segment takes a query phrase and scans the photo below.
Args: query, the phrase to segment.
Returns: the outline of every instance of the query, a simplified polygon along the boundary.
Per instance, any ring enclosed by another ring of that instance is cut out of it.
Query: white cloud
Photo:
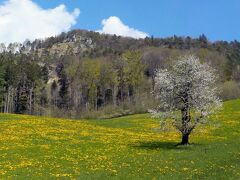
[[[67,12],[65,5],[62,4],[52,9],[44,9],[40,7],[35,3],[31,0],[6,0],[0,7],[0,42],[8,43],[13,42],[22,42],[28,39],[33,40],[37,38],[43,38],[53,36],[58,34],[64,31],[68,31],[75,23],[76,25],[76,20],[80,13],[80,9],[76,9],[72,12]]]
[[[132,28],[131,28],[123,23],[119,18],[115,16],[112,16],[107,19],[104,19],[102,22],[102,26],[103,24],[102,30],[100,30],[96,31],[102,33],[106,34],[110,34],[114,35],[115,34],[121,36],[128,37],[132,37],[137,39],[141,38],[145,38],[145,37],[149,36],[147,33],[139,31],[139,30]]]

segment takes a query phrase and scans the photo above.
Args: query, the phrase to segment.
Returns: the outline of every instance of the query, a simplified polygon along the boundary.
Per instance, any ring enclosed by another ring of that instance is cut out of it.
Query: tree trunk
[[[151,76],[152,80],[152,91],[154,91],[155,87],[155,76],[153,75]]]
[[[181,145],[188,145],[189,143],[189,134],[182,134],[182,140]]]
[[[4,107],[4,113],[7,113],[7,107],[8,97],[6,92],[4,95],[5,96],[5,100],[3,105]]]
[[[11,90],[12,92],[11,88],[8,88],[7,95],[7,103],[6,112],[9,113],[10,100],[11,96]]]
[[[32,101],[33,91],[33,87],[30,88],[29,97],[29,114],[32,114]]]
[[[117,104],[117,89],[115,85],[114,85],[112,89],[113,89],[112,91],[112,95],[113,105],[115,108]]]
[[[182,134],[182,140],[181,145],[186,145],[190,143],[188,141],[190,132],[189,130],[191,129],[189,127],[190,117],[189,113],[190,113],[188,105],[185,106],[187,107],[185,107],[181,110],[182,116],[182,126],[181,130]]]

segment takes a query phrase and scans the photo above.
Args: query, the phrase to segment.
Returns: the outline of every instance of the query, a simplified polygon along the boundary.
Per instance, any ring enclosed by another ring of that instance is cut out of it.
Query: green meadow
[[[0,178],[3,179],[240,179],[240,100],[232,100],[224,103],[223,109],[215,115],[210,118],[209,123],[198,126],[190,137],[190,141],[191,145],[186,147],[176,146],[180,141],[180,134],[170,128],[168,132],[163,132],[159,130],[159,120],[151,118],[149,114],[140,114],[105,120],[72,120],[41,117],[22,115],[4,114],[0,114]]]

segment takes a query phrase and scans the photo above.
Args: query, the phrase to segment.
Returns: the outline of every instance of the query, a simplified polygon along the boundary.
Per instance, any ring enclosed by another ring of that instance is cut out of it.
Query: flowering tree
[[[217,95],[217,89],[215,85],[216,81],[216,77],[212,68],[206,64],[201,64],[198,58],[192,55],[186,55],[188,56],[181,57],[170,70],[165,69],[156,71],[156,77],[154,94],[156,98],[160,101],[160,105],[155,109],[149,111],[156,117],[160,117],[162,125],[166,124],[167,120],[170,120],[173,125],[181,132],[182,136],[182,140],[181,144],[185,145],[189,144],[189,136],[193,129],[208,116],[214,112],[221,107],[221,102]]]

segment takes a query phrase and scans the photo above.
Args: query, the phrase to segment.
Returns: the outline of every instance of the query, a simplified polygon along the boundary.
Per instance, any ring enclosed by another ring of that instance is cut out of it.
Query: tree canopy
[[[182,144],[188,144],[188,136],[196,126],[199,123],[216,110],[221,106],[221,101],[218,97],[218,90],[216,84],[217,77],[215,74],[215,70],[205,63],[200,63],[200,60],[196,57],[192,55],[185,55],[187,56],[180,57],[172,67],[170,70],[162,69],[158,70],[156,74],[154,94],[161,104],[156,109],[149,111],[155,116],[161,116],[162,126],[167,119],[171,119],[172,124],[182,133]]]

